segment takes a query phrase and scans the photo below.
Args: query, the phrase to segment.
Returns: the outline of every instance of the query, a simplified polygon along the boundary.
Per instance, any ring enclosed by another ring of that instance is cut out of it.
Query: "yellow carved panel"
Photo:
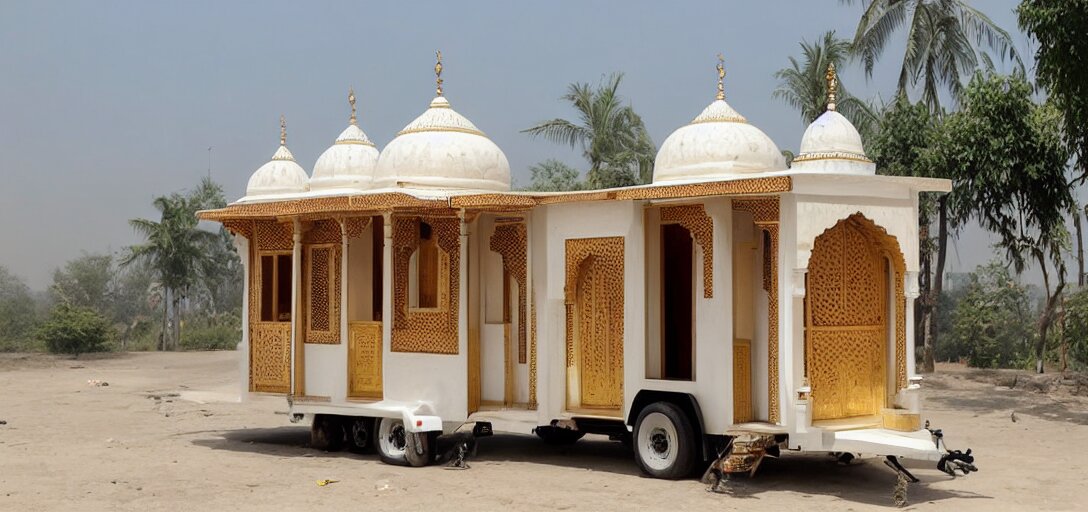
[[[733,372],[733,394],[734,398],[733,423],[739,423],[752,421],[751,365],[751,345],[749,340],[736,339],[733,348],[734,367]]]
[[[577,363],[580,383],[581,404],[570,404],[576,406],[610,408],[622,407],[623,400],[624,284],[624,240],[621,236],[608,238],[572,239],[566,241],[567,349],[568,367]]]
[[[251,322],[250,331],[250,391],[262,392],[288,393],[290,385],[290,330],[291,324],[286,322]]]
[[[341,245],[306,246],[305,292],[304,303],[306,313],[306,324],[305,343],[340,344],[341,255]]]
[[[886,330],[883,325],[866,328],[846,329],[814,329],[809,332],[808,356],[810,368],[810,381],[812,388],[813,420],[835,419],[879,414],[885,405],[885,356]]]
[[[382,322],[351,322],[349,326],[349,345],[348,349],[349,373],[349,396],[355,398],[382,398]]]

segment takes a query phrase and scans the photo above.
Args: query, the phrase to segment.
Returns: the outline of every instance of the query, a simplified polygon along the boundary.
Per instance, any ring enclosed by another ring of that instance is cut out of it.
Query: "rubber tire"
[[[676,479],[685,478],[691,475],[696,461],[697,445],[693,429],[690,421],[686,414],[675,405],[667,402],[655,402],[642,409],[638,416],[633,433],[634,456],[641,470],[649,476],[662,479]],[[675,431],[676,439],[667,447],[671,450],[675,448],[676,456],[672,463],[665,467],[653,467],[647,464],[644,456],[652,453],[654,449],[647,443],[640,441],[640,432],[649,426],[645,424],[648,419],[652,422],[667,421]]]
[[[422,467],[431,463],[434,459],[434,455],[437,442],[438,432],[409,432],[406,434],[405,457],[409,465],[413,467]]]
[[[315,449],[331,452],[339,451],[344,447],[345,437],[343,419],[334,415],[318,414],[313,417],[313,422],[311,426],[311,437],[310,446]]]
[[[348,447],[351,452],[361,454],[368,454],[375,452],[375,442],[376,438],[374,433],[376,425],[375,419],[368,417],[354,417],[347,420],[344,429]]]
[[[383,445],[383,429],[387,429],[385,436],[391,435],[399,428],[404,429],[403,421],[399,418],[376,418],[375,423],[373,445],[378,453],[380,460],[385,463],[392,465],[405,466],[409,464],[405,454],[406,450],[393,452],[389,450],[391,441],[387,439]],[[404,432],[405,438],[405,448],[407,448],[407,432]]]
[[[548,426],[541,426],[534,429],[534,433],[547,445],[559,446],[572,445],[585,436],[585,432],[578,431],[564,428]]]

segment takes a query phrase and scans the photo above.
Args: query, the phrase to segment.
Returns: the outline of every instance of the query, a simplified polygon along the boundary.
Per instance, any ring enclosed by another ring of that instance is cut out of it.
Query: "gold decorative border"
[[[778,268],[780,204],[778,195],[756,198],[740,198],[732,200],[733,211],[742,211],[750,213],[760,233],[767,232],[771,247],[764,247],[765,254],[769,254],[769,264],[764,268],[763,285],[768,294],[768,414],[770,423],[778,423],[780,418],[779,377],[779,367],[780,347],[779,333]]]
[[[703,204],[694,204],[665,207],[661,208],[661,224],[676,223],[688,230],[703,250],[703,276],[704,298],[713,298],[713,221],[706,213]]]
[[[518,282],[518,361],[520,365],[526,363],[527,354],[526,329],[527,318],[526,311],[526,276],[527,272],[526,261],[527,254],[526,235],[526,228],[522,222],[496,224],[490,240],[490,250],[499,253],[502,257],[504,270]]]
[[[442,354],[457,354],[459,350],[458,321],[459,317],[460,259],[460,219],[447,217],[419,216],[394,216],[393,221],[393,270],[394,288],[391,350],[395,352],[412,352]],[[408,304],[409,260],[419,243],[419,225],[421,221],[431,225],[439,247],[445,252],[449,260],[449,276],[440,276],[440,288],[444,278],[446,285],[439,293],[439,308],[432,310],[409,309]]]
[[[603,266],[609,277],[604,286],[606,296],[602,298],[609,303],[609,325],[613,327],[610,334],[619,341],[616,345],[617,350],[612,351],[610,360],[596,361],[599,371],[619,372],[620,389],[610,390],[597,390],[603,393],[620,395],[611,397],[616,406],[621,406],[623,391],[624,306],[625,293],[624,284],[625,280],[624,271],[625,241],[624,237],[598,237],[600,238],[569,239],[565,240],[565,249],[566,361],[568,369],[579,364],[574,358],[575,346],[575,332],[588,318],[575,318],[578,301],[578,281],[584,265],[587,261],[596,260],[593,264]],[[579,379],[582,386],[587,385],[586,377],[583,372]]]

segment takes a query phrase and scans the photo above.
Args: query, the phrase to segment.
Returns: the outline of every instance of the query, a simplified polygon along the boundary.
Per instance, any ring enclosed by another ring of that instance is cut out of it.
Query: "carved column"
[[[292,278],[292,306],[291,323],[292,371],[291,388],[293,396],[301,396],[305,395],[304,351],[301,332],[303,325],[301,318],[303,309],[302,298],[302,228],[300,219],[296,218],[293,221]]]

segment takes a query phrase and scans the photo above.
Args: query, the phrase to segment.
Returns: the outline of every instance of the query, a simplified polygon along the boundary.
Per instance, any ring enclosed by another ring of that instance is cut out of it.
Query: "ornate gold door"
[[[870,227],[851,218],[841,222],[817,238],[810,257],[806,298],[806,368],[812,391],[814,421],[877,415],[886,404],[887,313],[887,262]]]
[[[578,372],[580,404],[571,404],[585,407],[614,409],[622,406],[623,400],[624,287],[623,270],[623,237],[567,240],[568,344],[568,367],[576,363]]]
[[[349,369],[349,398],[372,398],[379,399],[383,397],[382,378],[382,322],[359,321],[351,323],[349,327],[349,349],[348,353]]]
[[[733,346],[734,367],[733,376],[734,416],[733,423],[739,423],[752,421],[751,374],[751,353],[750,340],[736,339]]]

